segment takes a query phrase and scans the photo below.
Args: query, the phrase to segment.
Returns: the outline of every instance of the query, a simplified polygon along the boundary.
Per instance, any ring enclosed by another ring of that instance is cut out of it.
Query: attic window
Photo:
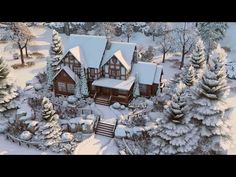
[[[114,57],[113,56],[112,61],[115,65],[117,63],[117,59]]]

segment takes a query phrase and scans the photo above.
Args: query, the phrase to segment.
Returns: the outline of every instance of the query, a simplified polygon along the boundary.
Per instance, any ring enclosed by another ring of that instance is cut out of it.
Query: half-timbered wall
[[[129,74],[126,69],[114,55],[103,67],[103,76],[107,78],[109,78],[125,80],[128,78]]]
[[[78,75],[80,74],[80,71],[81,65],[78,61],[71,53],[72,52],[68,52],[64,57],[62,60],[63,64],[61,65],[65,66],[69,66],[72,71]]]
[[[87,71],[87,78],[90,80],[95,80],[99,79],[102,75],[102,69],[92,68],[88,68]]]

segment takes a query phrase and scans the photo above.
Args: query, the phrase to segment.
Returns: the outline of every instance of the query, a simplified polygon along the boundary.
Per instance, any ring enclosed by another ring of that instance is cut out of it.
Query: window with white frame
[[[61,92],[66,92],[66,84],[62,82],[58,82],[58,90]]]

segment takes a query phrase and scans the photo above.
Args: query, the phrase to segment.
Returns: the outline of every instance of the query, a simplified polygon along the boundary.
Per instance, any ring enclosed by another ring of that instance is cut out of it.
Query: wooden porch
[[[102,87],[96,87],[94,97],[95,103],[105,105],[110,105],[116,102],[119,102],[121,104],[128,106],[128,105],[132,99],[133,98],[132,91],[126,91],[114,89]]]

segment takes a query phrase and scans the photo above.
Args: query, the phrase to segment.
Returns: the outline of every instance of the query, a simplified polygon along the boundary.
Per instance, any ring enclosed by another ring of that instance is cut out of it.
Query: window
[[[111,77],[116,78],[120,78],[120,70],[114,69],[110,69],[110,73]]]
[[[67,89],[68,93],[74,93],[74,91],[75,87],[74,84],[67,84]]]
[[[75,72],[78,76],[80,72],[80,67],[78,66],[74,66],[73,68],[74,74]]]
[[[95,69],[94,68],[90,68],[90,75],[91,77],[95,77]]]
[[[61,92],[66,92],[66,84],[61,82],[58,82],[58,90]]]

